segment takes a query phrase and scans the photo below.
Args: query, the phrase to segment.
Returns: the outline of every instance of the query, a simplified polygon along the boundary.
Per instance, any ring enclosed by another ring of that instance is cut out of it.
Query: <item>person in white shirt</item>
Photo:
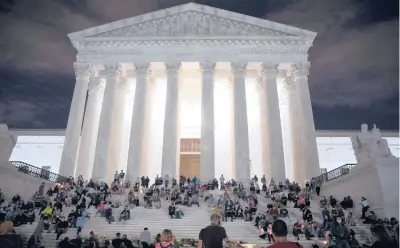
[[[141,243],[143,248],[148,248],[150,246],[151,242],[151,234],[147,227],[140,233],[140,243]]]
[[[361,219],[365,219],[366,218],[365,213],[368,211],[369,207],[369,203],[365,197],[361,197],[361,203],[360,203],[362,207],[362,214]]]

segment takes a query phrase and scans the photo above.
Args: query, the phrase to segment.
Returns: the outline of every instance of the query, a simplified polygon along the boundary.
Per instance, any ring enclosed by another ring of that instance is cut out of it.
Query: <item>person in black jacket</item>
[[[58,240],[60,236],[64,233],[66,233],[67,230],[69,225],[68,221],[65,220],[65,217],[61,217],[61,221],[58,223],[57,228],[57,235],[56,240]]]
[[[123,242],[123,240],[121,238],[121,234],[118,232],[116,235],[116,239],[115,237],[112,241],[112,244],[113,248],[120,248],[120,247]]]
[[[391,236],[390,236],[388,231],[383,225],[377,224],[379,225],[374,225],[370,228],[371,234],[370,239],[372,244],[374,244],[369,248],[395,248],[399,247],[399,245],[397,241]]]
[[[175,213],[176,207],[175,209],[175,205],[173,202],[169,207],[169,215],[171,218],[172,219]]]

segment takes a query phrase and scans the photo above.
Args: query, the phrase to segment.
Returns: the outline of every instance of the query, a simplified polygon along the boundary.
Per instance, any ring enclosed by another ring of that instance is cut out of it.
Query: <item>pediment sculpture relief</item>
[[[389,148],[387,140],[382,138],[380,131],[375,124],[370,133],[368,130],[368,125],[364,123],[361,127],[361,132],[351,138],[352,143],[355,153],[358,164],[366,162],[372,159],[384,158],[388,158],[393,157]]]
[[[189,11],[169,16],[128,26],[110,31],[91,36],[92,37],[171,37],[198,36],[202,37],[213,36],[258,36],[262,35],[269,36],[294,36],[294,35],[275,30],[262,27],[243,22],[220,17],[195,11]]]
[[[9,161],[10,158],[17,141],[17,137],[12,134],[9,130],[7,125],[5,124],[0,124],[0,161]]]

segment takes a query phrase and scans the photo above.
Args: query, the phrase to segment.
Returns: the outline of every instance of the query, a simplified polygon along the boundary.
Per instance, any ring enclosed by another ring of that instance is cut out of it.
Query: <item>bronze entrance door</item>
[[[195,176],[198,178],[200,175],[200,154],[181,154],[180,157],[180,175],[187,177],[193,178]]]

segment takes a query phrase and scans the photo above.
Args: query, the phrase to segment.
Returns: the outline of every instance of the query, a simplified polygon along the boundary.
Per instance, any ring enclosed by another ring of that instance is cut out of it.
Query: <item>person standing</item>
[[[269,248],[304,248],[297,242],[293,242],[287,241],[288,228],[287,227],[286,223],[282,220],[278,219],[273,222],[272,227],[272,238],[273,236],[274,244]]]
[[[322,181],[318,178],[319,179],[316,179],[315,185],[315,189],[318,196],[320,196],[321,182]]]
[[[365,219],[366,217],[365,215],[367,211],[369,208],[369,203],[365,197],[361,197],[361,201],[360,204],[362,207],[362,214],[361,219]]]
[[[140,233],[140,242],[143,248],[147,248],[150,247],[151,241],[151,234],[147,227]]]
[[[202,229],[199,234],[199,238],[197,248],[222,248],[224,242],[228,242],[228,239],[225,228],[221,226],[221,215],[217,212],[213,212],[210,217],[211,225],[208,226]]]

